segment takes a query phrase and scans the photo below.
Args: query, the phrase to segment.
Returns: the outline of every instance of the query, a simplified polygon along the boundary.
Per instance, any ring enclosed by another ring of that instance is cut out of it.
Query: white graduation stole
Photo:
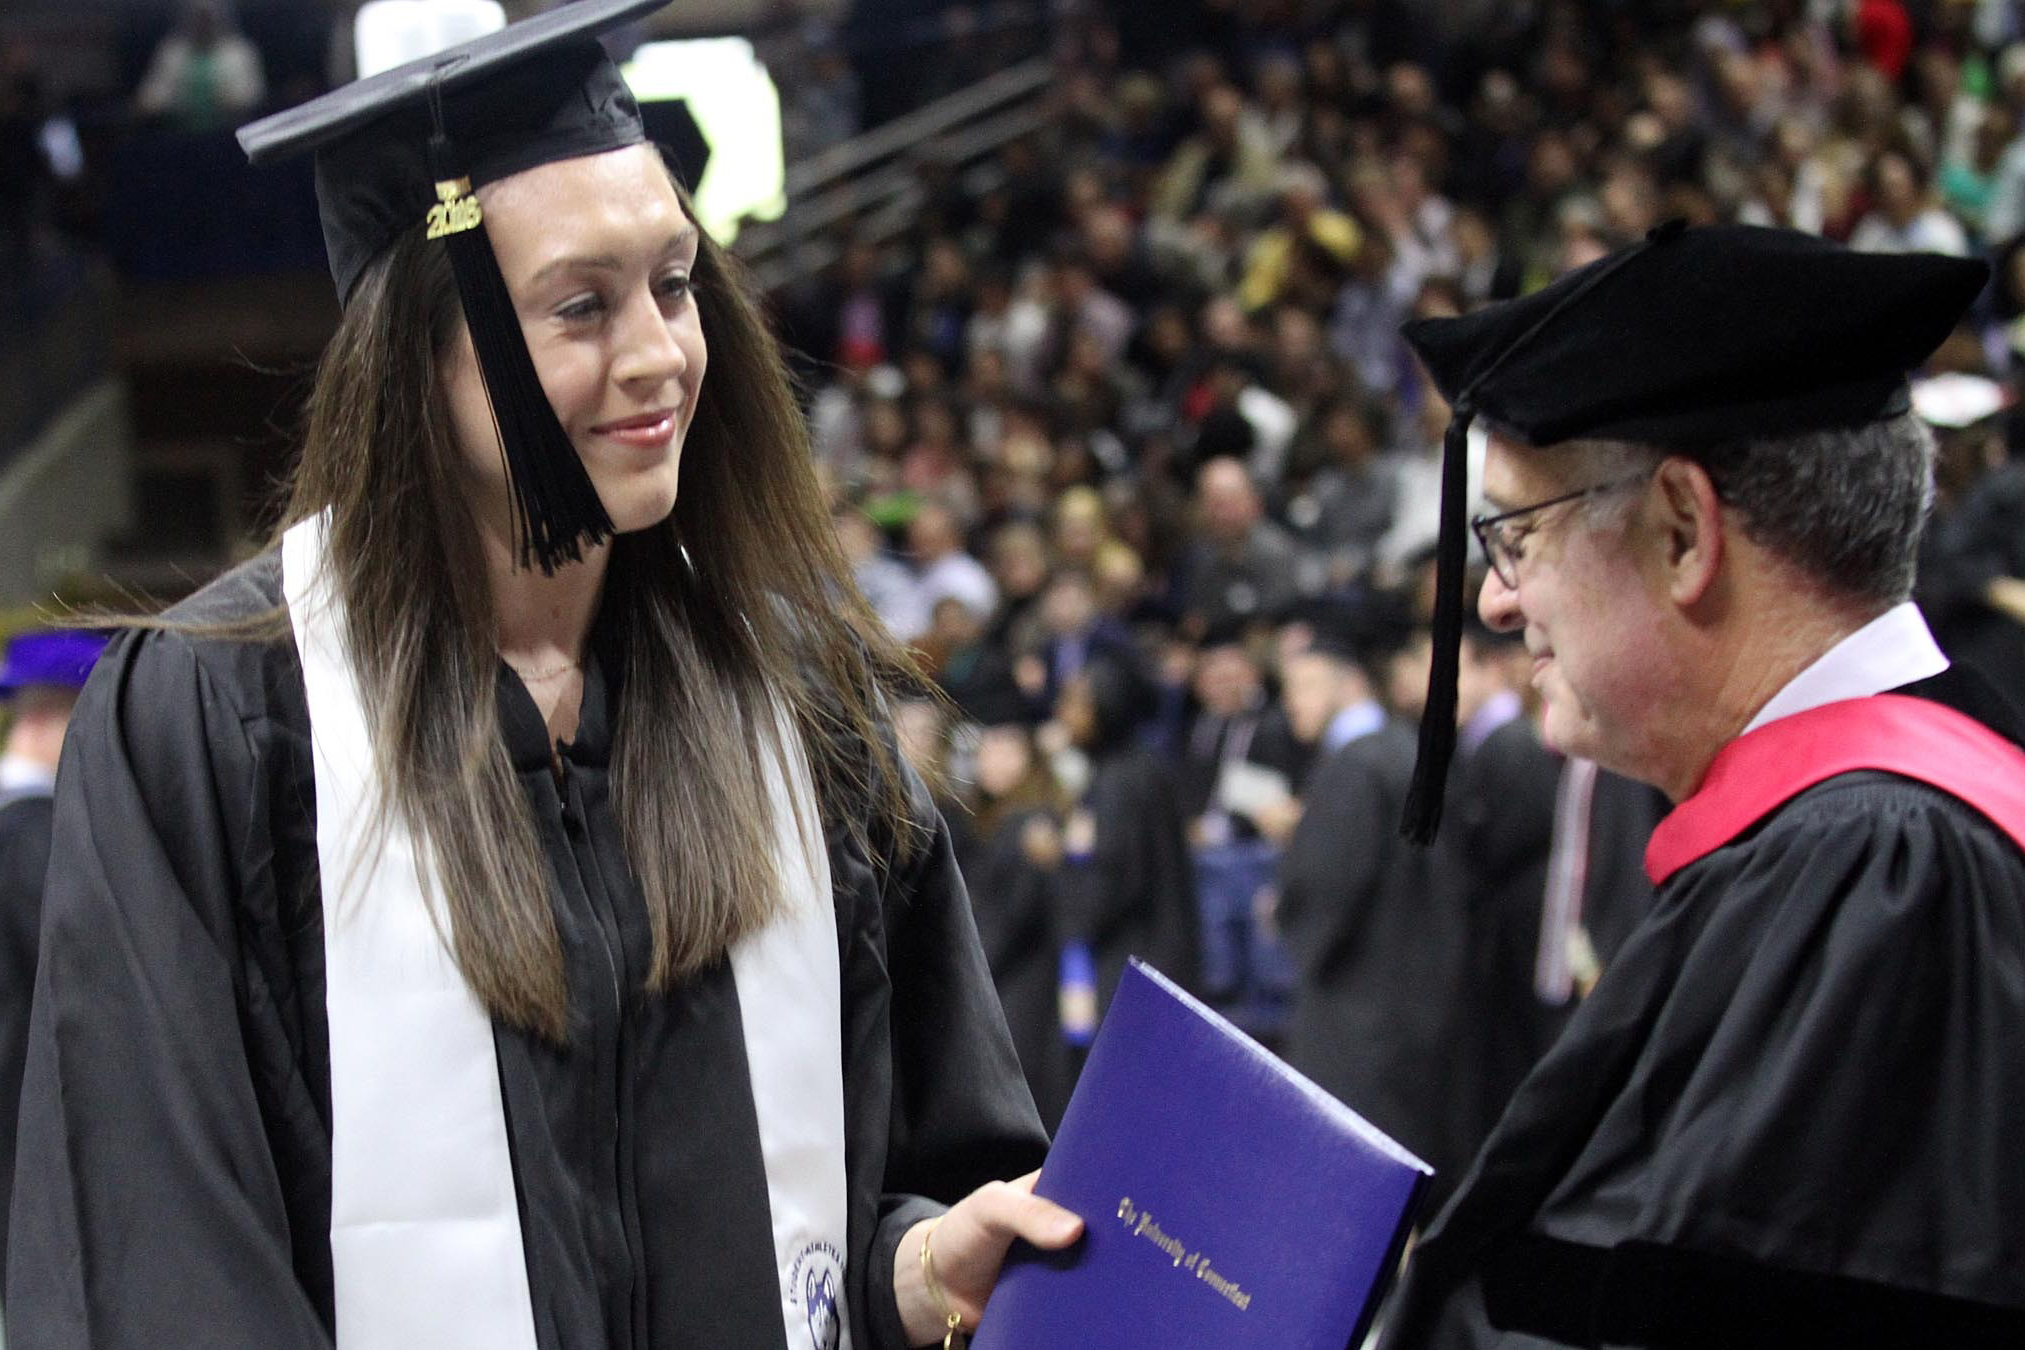
[[[331,1052],[333,1160],[331,1235],[340,1350],[533,1350],[536,1337],[490,1018],[466,985],[447,946],[449,916],[431,914],[432,869],[397,812],[373,830],[378,788],[362,697],[347,658],[340,607],[323,571],[326,519],[317,516],[288,529],[283,542],[284,590],[303,670],[314,758]],[[788,912],[771,926],[734,946],[732,956],[767,1184],[784,1329],[789,1350],[850,1350],[845,1300],[846,1193],[838,941],[830,875],[806,762],[790,724],[782,719],[786,764],[768,763],[767,778]]]

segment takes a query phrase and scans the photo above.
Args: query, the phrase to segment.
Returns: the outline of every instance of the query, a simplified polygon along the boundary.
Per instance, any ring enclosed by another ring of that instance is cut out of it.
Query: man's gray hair
[[[1918,541],[1933,500],[1934,439],[1928,427],[1910,412],[1864,425],[1735,442],[1692,453],[1709,474],[1723,502],[1739,513],[1749,537],[1832,592],[1868,602],[1895,604],[1909,597],[1915,578]],[[1601,458],[1619,461],[1612,478],[1656,466],[1669,452],[1622,443],[1591,443],[1593,465]]]

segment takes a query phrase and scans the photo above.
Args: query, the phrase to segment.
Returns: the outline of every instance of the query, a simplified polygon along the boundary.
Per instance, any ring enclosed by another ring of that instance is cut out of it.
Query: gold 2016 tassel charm
[[[427,238],[433,240],[477,228],[483,221],[482,209],[472,192],[468,177],[436,182],[435,187],[439,200],[427,213]]]

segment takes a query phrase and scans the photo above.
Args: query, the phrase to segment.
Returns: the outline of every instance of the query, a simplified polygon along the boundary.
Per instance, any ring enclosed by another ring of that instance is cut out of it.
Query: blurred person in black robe
[[[105,644],[103,638],[83,633],[28,633],[10,641],[0,672],[0,699],[5,699],[8,718],[4,747],[0,747],[0,1216],[5,1213],[14,1185],[15,1131],[37,965],[44,882],[51,850],[54,790],[62,745],[78,694]],[[5,1234],[0,1232],[0,1271],[5,1268]]]
[[[1660,787],[1675,803],[1645,853],[1656,900],[1513,1100],[1449,1204],[1417,1245],[1384,1338],[1388,1347],[2002,1345],[2025,1344],[2025,1180],[2012,1142],[2025,1111],[2025,978],[2025,752],[1971,674],[1950,666],[1908,596],[1932,478],[1932,438],[1912,414],[1904,375],[1944,339],[1987,279],[1981,264],[1921,255],[1860,255],[1797,231],[1673,225],[1530,296],[1462,318],[1409,324],[1407,335],[1459,417],[1446,443],[1455,484],[1473,416],[1490,425],[1477,534],[1493,570],[1478,604],[1487,625],[1524,633],[1550,745]],[[1458,491],[1445,498],[1439,636],[1458,635],[1464,506]],[[1446,746],[1424,739],[1424,786],[1438,791]],[[1407,822],[1419,838],[1434,830],[1428,791]],[[1454,697],[1451,668],[1430,681],[1429,708]]]
[[[1196,825],[1197,838],[1228,837],[1233,830],[1249,837],[1257,832],[1246,816],[1229,810],[1217,791],[1227,765],[1250,765],[1279,775],[1292,790],[1305,757],[1279,703],[1269,695],[1258,659],[1249,647],[1245,624],[1225,623],[1208,631],[1197,648],[1190,685],[1195,707],[1181,741],[1181,803],[1185,816]],[[1213,813],[1219,824],[1208,828],[1204,817]]]
[[[7,1279],[10,1343],[36,1347],[388,1345],[906,1347],[975,1321],[1013,1233],[1058,1246],[1078,1225],[1004,1178],[1037,1165],[1044,1143],[1001,1016],[942,820],[894,748],[889,718],[908,666],[852,585],[829,528],[794,393],[754,302],[695,218],[595,34],[652,9],[654,0],[584,0],[292,110],[241,133],[256,162],[312,151],[343,318],[323,361],[277,545],[112,645],[80,699],[64,750],[22,1100]]]
[[[1066,936],[1088,945],[1095,967],[1098,1009],[1106,1008],[1129,956],[1139,956],[1188,989],[1197,986],[1200,956],[1200,919],[1194,870],[1171,768],[1137,744],[1136,735],[1156,710],[1156,692],[1136,662],[1114,649],[1094,655],[1064,687],[1055,715],[1073,746],[1089,759],[1088,781],[1064,831],[1066,866],[1063,889]]]
[[[1059,883],[1064,805],[1061,789],[1035,745],[1031,729],[1017,722],[985,727],[977,745],[975,773],[978,802],[974,843],[964,869],[981,941],[1025,1077],[1044,1125],[1052,1131],[1059,1124],[1068,1096],[1067,1054],[1058,1009],[1058,979],[1061,953]]]
[[[1413,766],[1414,733],[1388,713],[1378,696],[1389,660],[1411,634],[1405,619],[1374,598],[1367,609],[1317,618],[1309,648],[1284,660],[1282,698],[1296,735],[1318,747],[1278,869],[1275,922],[1297,969],[1297,982],[1286,1048],[1288,1062],[1438,1169],[1440,1177],[1454,1174],[1448,1122],[1467,1077],[1466,1058],[1454,1049],[1454,1017],[1463,957],[1463,917],[1452,896],[1439,890],[1429,856],[1399,838],[1396,826]]]
[[[1955,661],[1974,670],[2008,694],[2014,704],[2025,698],[2025,461],[2012,446],[2025,436],[2025,414],[2015,409],[2005,418],[2001,435],[1988,422],[1942,433],[1942,466],[1958,466],[1956,474],[1944,475],[1934,517],[1923,538],[1917,597],[1943,650]]]
[[[1467,957],[1456,1016],[1457,1034],[1475,1056],[1467,1094],[1450,1097],[1456,1134],[1451,1157],[1472,1158],[1514,1090],[1557,1034],[1565,1017],[1565,1004],[1547,1004],[1535,991],[1535,977],[1560,762],[1542,744],[1507,676],[1505,656],[1519,640],[1477,624],[1465,628],[1459,673],[1457,754],[1450,775],[1443,836],[1432,860],[1441,889],[1453,889],[1452,903],[1467,917]]]

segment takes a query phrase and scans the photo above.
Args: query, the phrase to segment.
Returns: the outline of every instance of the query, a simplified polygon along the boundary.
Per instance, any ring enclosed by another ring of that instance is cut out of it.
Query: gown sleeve
[[[1047,1142],[1018,1063],[982,949],[949,834],[922,781],[903,766],[913,818],[928,834],[924,843],[885,879],[883,906],[892,984],[891,1028],[893,1067],[890,1138],[879,1216],[866,1275],[872,1330],[878,1347],[906,1347],[890,1278],[899,1244],[909,1228],[990,1180],[1014,1178],[1040,1166]]]
[[[15,1137],[10,1125],[18,1119],[19,1095],[36,967],[43,881],[48,866],[52,802],[40,795],[17,800],[0,810],[0,1219],[4,1217],[15,1169]],[[5,1247],[0,1241],[0,1271],[4,1271]]]
[[[244,877],[232,823],[248,818],[258,759],[236,691],[205,669],[192,642],[170,633],[125,637],[99,664],[74,716],[61,772],[20,1118],[20,1172],[13,1200],[6,1304],[9,1338],[17,1350],[57,1347],[329,1347],[333,1341],[293,1267],[285,1192],[256,1098],[247,1006],[265,996],[240,953],[238,915]]]
[[[1376,891],[1385,850],[1375,844],[1373,833],[1384,828],[1385,804],[1374,775],[1354,756],[1339,752],[1319,767],[1304,796],[1302,817],[1279,862],[1279,929],[1304,978],[1313,984],[1327,983],[1353,947],[1370,897]]]

